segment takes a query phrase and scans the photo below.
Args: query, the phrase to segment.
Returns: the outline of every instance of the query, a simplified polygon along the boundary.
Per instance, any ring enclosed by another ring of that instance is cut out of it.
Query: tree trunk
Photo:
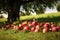
[[[9,9],[8,14],[8,19],[7,19],[9,23],[11,23],[15,21],[19,20],[19,11],[20,7],[16,7],[18,8],[13,9],[15,8]]]
[[[19,20],[19,13],[21,2],[20,0],[15,1],[17,0],[9,0],[8,3],[8,11],[7,9],[8,13],[8,19],[7,19],[9,23]]]
[[[21,8],[19,8],[15,10],[14,10],[12,14],[13,21],[15,21],[19,20],[19,10]]]
[[[15,12],[9,12],[8,15],[8,21],[9,23],[19,20],[19,12],[17,11],[13,11]]]

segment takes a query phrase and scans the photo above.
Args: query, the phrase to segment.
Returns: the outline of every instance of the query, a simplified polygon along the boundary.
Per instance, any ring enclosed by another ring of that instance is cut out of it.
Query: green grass
[[[57,24],[58,25],[60,25],[60,12],[55,13],[45,14],[34,15],[33,17],[33,15],[25,16],[21,16],[20,18],[20,22],[23,22],[25,20],[33,20],[33,18],[37,19],[38,22],[53,22]]]
[[[10,30],[2,31],[0,28],[0,40],[60,40],[60,32],[49,32],[45,33],[39,32],[38,33],[32,32],[26,32],[28,33],[21,31],[20,31],[16,33],[12,30]],[[20,19],[21,22],[25,20],[33,20],[31,19],[35,18],[40,22],[48,22],[46,21],[50,22],[54,22],[58,24],[60,24],[60,12],[52,14],[43,14],[32,16],[31,15],[27,16],[21,16]],[[4,18],[0,18],[0,25],[4,23],[6,21],[8,21]]]
[[[22,16],[20,18],[20,20],[32,19],[34,18],[38,19],[39,18],[49,18],[47,17],[51,18],[55,17],[60,16],[60,12],[55,13],[45,14],[34,15],[24,16]]]
[[[3,23],[4,25],[6,20],[7,22],[7,19],[5,18],[0,18],[0,27]]]
[[[0,40],[60,40],[60,32],[51,32],[45,33],[37,32],[39,33],[31,32],[26,32],[28,33],[21,31],[20,31],[16,33],[15,34],[13,30],[2,31],[0,28]]]
[[[34,18],[41,22],[50,21],[51,22],[55,21],[59,21],[60,19],[60,12],[57,13],[45,14],[36,15],[32,16],[33,15],[26,16],[22,16],[20,17],[20,21],[28,20],[32,20]]]

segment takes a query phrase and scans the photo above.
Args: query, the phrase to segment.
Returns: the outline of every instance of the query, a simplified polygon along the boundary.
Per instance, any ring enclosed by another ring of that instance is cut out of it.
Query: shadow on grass
[[[59,22],[60,20],[60,16],[51,18],[50,17],[46,18],[38,18],[37,20],[40,22]]]
[[[60,16],[56,17],[52,17],[52,18],[48,16],[47,18],[41,17],[42,18],[35,18],[36,19],[37,19],[38,22],[56,22],[54,23],[60,22]],[[25,19],[27,20],[31,20],[32,22],[33,18],[31,19]],[[24,20],[20,20],[20,22],[26,21]]]

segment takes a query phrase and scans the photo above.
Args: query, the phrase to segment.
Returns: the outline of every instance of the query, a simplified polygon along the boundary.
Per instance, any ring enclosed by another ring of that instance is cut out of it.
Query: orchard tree
[[[19,14],[20,6],[23,5],[23,7],[26,11],[30,11],[28,10],[32,9],[36,10],[38,8],[39,10],[40,7],[44,7],[44,8],[48,6],[50,8],[54,5],[56,4],[57,0],[0,0],[0,11],[3,10],[3,11],[7,11],[8,13],[8,20],[7,18],[8,22],[12,22],[18,20],[19,20]]]

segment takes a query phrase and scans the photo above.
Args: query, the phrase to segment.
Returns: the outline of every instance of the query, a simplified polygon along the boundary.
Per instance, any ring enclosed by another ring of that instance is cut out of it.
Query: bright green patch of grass
[[[60,16],[60,12],[56,13],[44,14],[35,15],[23,16],[20,17],[20,20],[32,19],[34,18],[38,19],[39,18],[49,18],[47,17],[51,18]]]
[[[0,18],[0,27],[3,23],[4,25],[6,20],[7,22],[7,19],[5,18]]]
[[[3,22],[8,20],[5,18],[0,18],[0,22]]]

